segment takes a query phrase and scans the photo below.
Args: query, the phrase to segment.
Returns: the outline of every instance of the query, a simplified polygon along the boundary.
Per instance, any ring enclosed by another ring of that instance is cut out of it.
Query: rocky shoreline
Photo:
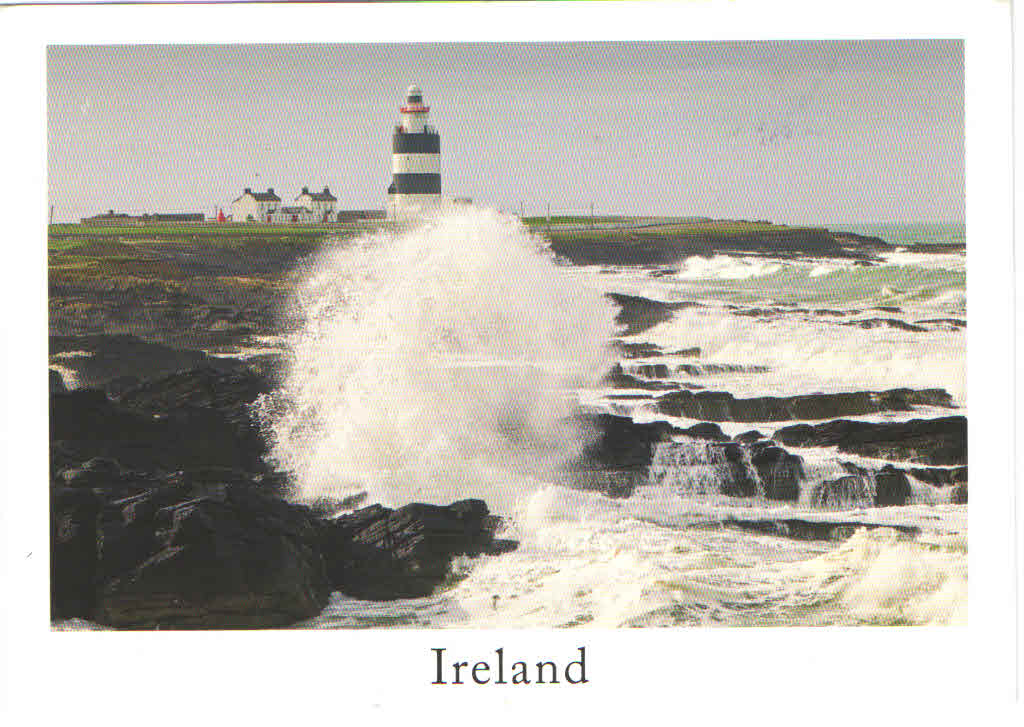
[[[274,366],[253,365],[121,335],[51,338],[54,353],[77,352],[79,357],[62,358],[83,388],[68,390],[57,370],[50,370],[51,520],[51,615],[54,620],[80,618],[123,629],[262,628],[290,625],[319,615],[332,592],[373,600],[424,597],[451,582],[453,557],[499,556],[517,548],[517,542],[501,538],[503,523],[481,500],[465,500],[442,506],[415,503],[394,510],[376,505],[353,510],[359,500],[298,505],[287,501],[287,481],[265,463],[266,443],[249,410],[253,400],[275,389]],[[843,418],[868,413],[950,407],[946,391],[906,389],[745,399],[720,391],[690,391],[660,380],[659,364],[640,364],[643,377],[626,375],[620,362],[605,379],[605,385],[645,389],[660,412],[703,422],[683,429],[664,421],[637,424],[630,416],[579,413],[578,423],[591,442],[565,472],[564,484],[622,498],[655,479],[655,457],[669,458],[673,468],[716,466],[719,495],[737,498],[763,497],[769,502],[796,503],[807,479],[801,447],[833,447],[837,453],[899,461],[870,471],[854,461],[841,461],[843,473],[816,486],[809,501],[826,509],[857,498],[877,507],[907,505],[913,494],[910,478],[947,493],[950,503],[967,503],[966,417],[955,416],[870,423]],[[778,537],[835,540],[862,523],[775,518],[739,522],[734,519],[720,525]],[[624,296],[622,325],[643,325],[667,313]],[[716,422],[783,422],[773,434],[749,431],[730,438]],[[619,344],[624,361],[663,353],[648,344]],[[690,348],[670,354],[694,360],[701,352]],[[792,423],[801,419],[826,420],[816,424]]]
[[[369,601],[424,597],[452,584],[455,557],[502,556],[518,546],[503,536],[504,523],[479,499],[460,500],[443,506],[414,503],[395,509],[350,500],[303,505],[289,502],[287,478],[266,464],[267,444],[249,409],[253,401],[276,388],[280,357],[263,337],[280,336],[290,325],[284,306],[303,258],[315,245],[264,244],[212,248],[167,242],[103,247],[94,243],[50,255],[50,451],[51,619],[81,618],[120,629],[267,628],[292,625],[320,615],[333,591]],[[658,478],[659,457],[677,469],[715,467],[718,477],[716,495],[796,504],[808,482],[803,447],[834,448],[841,470],[808,493],[812,505],[827,508],[853,500],[880,507],[905,505],[913,498],[912,479],[940,491],[953,503],[967,502],[966,417],[948,416],[875,423],[848,419],[860,415],[951,407],[950,395],[936,388],[743,398],[705,388],[709,377],[731,365],[702,362],[699,347],[665,352],[650,342],[612,341],[620,360],[602,382],[624,401],[647,399],[657,414],[700,422],[682,429],[664,421],[638,423],[626,415],[579,413],[577,424],[590,435],[588,447],[564,471],[564,484],[622,498]],[[685,255],[735,251],[756,255],[855,258],[858,264],[874,264],[874,255],[894,248],[879,240],[817,230],[787,230],[704,240],[657,238],[638,230],[627,239],[552,241],[552,249],[571,263],[670,265]],[[771,317],[795,314],[833,316],[846,325],[893,328],[913,332],[964,328],[966,320],[939,317],[910,323],[886,317],[851,320],[856,311],[809,310],[780,304],[771,309],[734,306],[729,315]],[[866,523],[780,518],[723,521],[718,525],[758,534],[803,539],[835,539]],[[665,302],[612,292],[622,336],[639,334],[702,302]],[[774,432],[750,431],[730,438],[718,424],[726,422],[779,422]],[[94,268],[77,264],[83,256],[102,262]],[[762,373],[767,367],[747,366],[740,373]],[[889,461],[868,467],[860,458]]]
[[[248,369],[225,372],[203,367],[152,379],[111,398],[99,389],[64,390],[55,380],[50,398],[51,476],[51,618],[83,618],[116,628],[258,628],[287,625],[318,615],[334,590],[365,600],[425,596],[447,580],[454,556],[497,555],[516,548],[516,542],[497,538],[503,523],[479,500],[463,500],[444,507],[415,503],[393,510],[376,504],[333,518],[313,508],[285,501],[285,479],[264,464],[265,444],[247,412],[248,404],[270,385]]]
[[[549,234],[552,251],[575,265],[660,265],[671,264],[693,255],[709,256],[720,253],[762,254],[777,257],[808,256],[873,260],[876,252],[890,250],[894,247],[879,239],[844,235],[840,237],[823,228],[782,228],[724,233],[711,229],[704,233],[688,231],[684,234],[673,235],[669,230],[653,227],[607,231],[578,231],[560,234]]]

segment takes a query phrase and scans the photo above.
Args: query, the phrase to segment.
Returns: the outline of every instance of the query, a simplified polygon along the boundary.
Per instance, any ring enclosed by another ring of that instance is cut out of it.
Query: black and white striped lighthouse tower
[[[406,103],[400,107],[401,123],[394,129],[393,140],[392,169],[393,173],[392,182],[388,189],[388,215],[392,220],[413,217],[440,207],[441,202],[440,141],[438,133],[428,125],[429,106],[424,105],[422,93],[418,86],[412,84],[407,91]]]

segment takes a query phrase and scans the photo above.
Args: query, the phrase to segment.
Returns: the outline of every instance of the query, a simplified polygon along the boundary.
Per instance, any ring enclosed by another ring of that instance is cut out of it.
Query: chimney
[[[268,194],[272,194],[274,193],[274,189],[272,188],[268,188],[267,191]]]
[[[330,194],[329,188],[326,186],[325,185],[323,192],[325,195]]]
[[[308,187],[303,187],[302,189],[302,193],[304,194],[308,194],[309,192]]]
[[[251,188],[245,188],[244,191],[245,194],[251,194]]]

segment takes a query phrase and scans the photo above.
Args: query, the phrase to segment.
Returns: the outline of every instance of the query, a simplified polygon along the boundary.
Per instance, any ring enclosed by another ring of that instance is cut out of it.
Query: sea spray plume
[[[470,209],[433,218],[408,231],[383,231],[329,247],[318,258],[293,299],[301,329],[292,335],[282,388],[256,405],[270,440],[272,463],[292,475],[295,500],[338,499],[366,489],[372,500],[396,506],[411,501],[446,503],[461,497],[483,497],[493,509],[509,513],[525,487],[577,455],[586,441],[571,419],[576,404],[571,387],[591,384],[609,365],[606,343],[613,334],[615,309],[599,292],[579,285],[568,270],[557,266],[543,244],[515,218],[488,210]]]

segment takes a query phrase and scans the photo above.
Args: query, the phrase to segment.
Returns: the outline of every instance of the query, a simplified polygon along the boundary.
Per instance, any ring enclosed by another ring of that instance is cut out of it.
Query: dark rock
[[[101,388],[108,382],[128,376],[139,380],[159,377],[178,372],[199,367],[208,367],[223,371],[233,370],[244,366],[238,360],[212,357],[201,351],[176,348],[147,341],[132,335],[89,335],[85,336],[50,336],[50,356],[76,351],[87,352],[89,356],[76,356],[62,360],[62,364],[74,371],[82,388]]]
[[[656,391],[675,390],[679,388],[676,384],[665,382],[653,381],[636,377],[625,373],[620,364],[615,364],[609,372],[601,379],[600,384],[606,386],[617,388],[638,389],[652,391]]]
[[[113,459],[131,468],[150,471],[213,466],[222,466],[257,472],[266,469],[262,458],[267,448],[256,425],[249,416],[248,404],[263,388],[244,372],[220,373],[207,369],[170,376],[124,393],[118,403],[111,402],[101,390],[79,390],[50,396],[50,439],[72,458],[81,461],[97,456]]]
[[[871,309],[876,310],[884,312],[893,313],[899,313],[901,309],[895,306],[876,306]]]
[[[116,399],[126,392],[142,384],[142,380],[135,376],[126,375],[117,377],[106,382],[103,386],[103,390],[111,397]]]
[[[914,536],[920,533],[920,529],[912,526],[893,525],[858,522],[840,522],[818,521],[795,518],[781,519],[766,519],[752,520],[733,518],[728,518],[722,522],[725,527],[763,534],[802,540],[817,541],[817,540],[840,541],[848,539],[858,530],[864,528],[868,529],[889,528],[905,535]]]
[[[710,375],[728,373],[766,373],[770,371],[769,367],[756,365],[721,364],[713,363],[707,363],[703,364],[683,364],[678,366],[676,371],[685,373],[696,376]]]
[[[762,308],[757,307],[753,308],[740,308],[733,311],[733,315],[748,317],[756,317],[773,318],[787,311],[779,308]]]
[[[938,487],[943,487],[967,482],[968,478],[967,471],[967,466],[943,468],[910,468],[905,471],[914,477],[918,480],[927,484]]]
[[[119,481],[123,474],[123,469],[115,460],[98,457],[86,461],[81,467],[67,470],[61,474],[68,487],[95,487],[102,488],[110,483]]]
[[[266,490],[255,476],[227,468],[212,467],[175,473],[149,489],[129,497],[104,501],[101,490],[85,488],[54,488],[51,497],[51,596],[53,619],[80,617],[123,629],[261,628],[285,625],[318,615],[333,588],[357,597],[394,598],[426,595],[448,578],[454,555],[502,554],[516,548],[517,542],[495,538],[505,525],[479,500],[461,501],[446,507],[414,504],[394,511],[375,505],[329,522],[305,506],[288,503]]]
[[[238,370],[223,372],[213,368],[197,368],[145,382],[136,387],[126,391],[119,397],[118,404],[129,409],[150,414],[161,414],[188,407],[213,409],[228,414],[235,421],[248,420],[248,407],[259,395],[269,393],[272,388],[270,382],[248,370]]]
[[[666,364],[643,364],[630,367],[630,373],[647,379],[660,379],[670,377],[673,373]]]
[[[110,503],[101,521],[99,537],[102,580],[95,615],[97,622],[121,628],[255,628],[280,626],[317,615],[326,603],[331,589],[318,545],[320,522],[306,508],[281,501],[249,486],[225,485],[217,496],[195,496],[195,491],[184,485],[157,489],[136,498]]]
[[[578,415],[577,422],[583,437],[588,443],[577,458],[566,465],[567,484],[581,489],[596,490],[611,497],[629,497],[637,486],[647,482],[647,473],[655,450],[658,444],[671,441],[672,426],[664,422],[638,424],[628,417],[605,414],[595,415]]]
[[[634,422],[631,418],[606,414],[589,416],[580,415],[577,420],[589,443],[575,462],[570,465],[570,469],[603,469],[607,470],[646,469],[650,464],[655,448],[659,443],[670,441],[673,428],[666,422],[655,422],[643,424]]]
[[[887,460],[916,462],[928,465],[948,465],[967,464],[967,421],[965,417],[958,416],[924,420],[917,419],[904,422],[887,422],[881,423],[854,421],[842,419],[817,425],[801,424],[782,428],[774,433],[773,439],[786,446],[838,447],[839,451]]]
[[[884,411],[910,411],[915,406],[951,406],[951,398],[947,392],[939,389],[919,390],[896,389],[882,392],[863,392],[828,394],[813,394],[783,398],[765,397],[738,399],[727,392],[700,392],[678,391],[660,396],[657,400],[658,409],[665,414],[703,420],[748,422],[811,419],[826,419],[838,416],[860,415]]]
[[[939,318],[937,319],[928,319],[916,321],[916,325],[923,326],[928,326],[930,330],[934,330],[957,331],[966,328],[966,321],[962,319],[952,318]]]
[[[344,497],[335,497],[321,496],[308,504],[313,513],[322,518],[331,518],[345,511],[353,509],[364,503],[368,496],[367,492],[360,492]]]
[[[60,372],[52,368],[48,370],[48,377],[49,393],[63,393],[67,391],[67,388]]]
[[[854,326],[866,329],[870,329],[887,327],[912,332],[925,332],[929,329],[920,326],[908,323],[899,319],[891,318],[873,318],[869,319],[862,319],[838,323],[839,325],[850,326]]]
[[[841,467],[847,472],[860,477],[864,477],[868,475],[868,470],[850,462],[840,462]]]
[[[724,434],[721,429],[717,424],[704,422],[680,431],[682,433],[694,438],[718,441],[730,441],[728,435]]]
[[[861,505],[874,500],[868,486],[866,477],[851,474],[834,480],[822,482],[811,491],[809,499],[812,506],[824,508],[847,508],[853,505]]]
[[[50,492],[50,554],[51,620],[91,617],[94,606],[97,558],[96,543],[97,518],[102,504],[99,496],[89,489],[56,488]]]
[[[750,444],[757,441],[765,439],[765,436],[759,430],[749,430],[751,431],[744,432],[734,437],[734,441],[736,441],[745,444]]]
[[[676,350],[668,353],[667,355],[685,357],[697,357],[701,355],[701,347],[692,347],[690,348]]]
[[[341,516],[321,529],[321,546],[326,559],[328,575],[333,587],[350,596],[375,600],[422,597],[430,594],[448,577],[452,558],[458,555],[500,554],[516,548],[514,541],[495,540],[493,536],[501,521],[489,515],[486,505],[481,500],[462,500],[446,507],[416,503],[394,510],[375,505]]]
[[[964,482],[956,485],[951,492],[950,502],[953,504],[968,504],[968,482]]]
[[[722,495],[734,497],[753,497],[757,491],[757,484],[744,461],[743,449],[739,444],[730,442],[721,446],[722,455],[728,464],[727,470],[719,486],[719,490]]]
[[[880,507],[896,505],[905,505],[911,496],[912,491],[906,474],[890,465],[886,465],[883,469],[877,472],[875,476],[876,487],[875,500],[875,506]]]
[[[842,231],[832,233],[838,243],[844,246],[851,246],[859,250],[884,251],[894,250],[895,246],[878,237],[863,235]]]
[[[821,257],[862,257],[864,252],[842,248],[832,232],[819,228],[779,228],[726,233],[709,225],[706,235],[697,230],[671,234],[654,226],[649,229],[638,227],[615,230],[601,230],[547,231],[551,250],[576,265],[646,265],[669,266],[693,255],[710,256],[721,253],[760,253],[776,258],[785,256],[806,255]]]
[[[87,488],[101,491],[105,497],[124,495],[152,486],[154,479],[145,473],[127,470],[114,460],[102,457],[95,457],[79,465],[66,468],[60,471],[57,485],[72,488]]]
[[[614,351],[625,358],[642,358],[655,357],[663,355],[662,349],[656,345],[651,343],[642,343],[626,342],[619,340],[613,340],[611,344]]]
[[[677,311],[690,307],[697,307],[699,303],[689,302],[666,302],[653,300],[646,298],[617,293],[609,293],[605,295],[622,308],[615,319],[616,323],[626,327],[622,335],[631,336],[647,330],[671,319]]]
[[[801,458],[775,446],[751,448],[751,461],[764,487],[765,496],[770,500],[791,501],[795,502],[799,499],[800,489],[799,483],[804,477]]]

